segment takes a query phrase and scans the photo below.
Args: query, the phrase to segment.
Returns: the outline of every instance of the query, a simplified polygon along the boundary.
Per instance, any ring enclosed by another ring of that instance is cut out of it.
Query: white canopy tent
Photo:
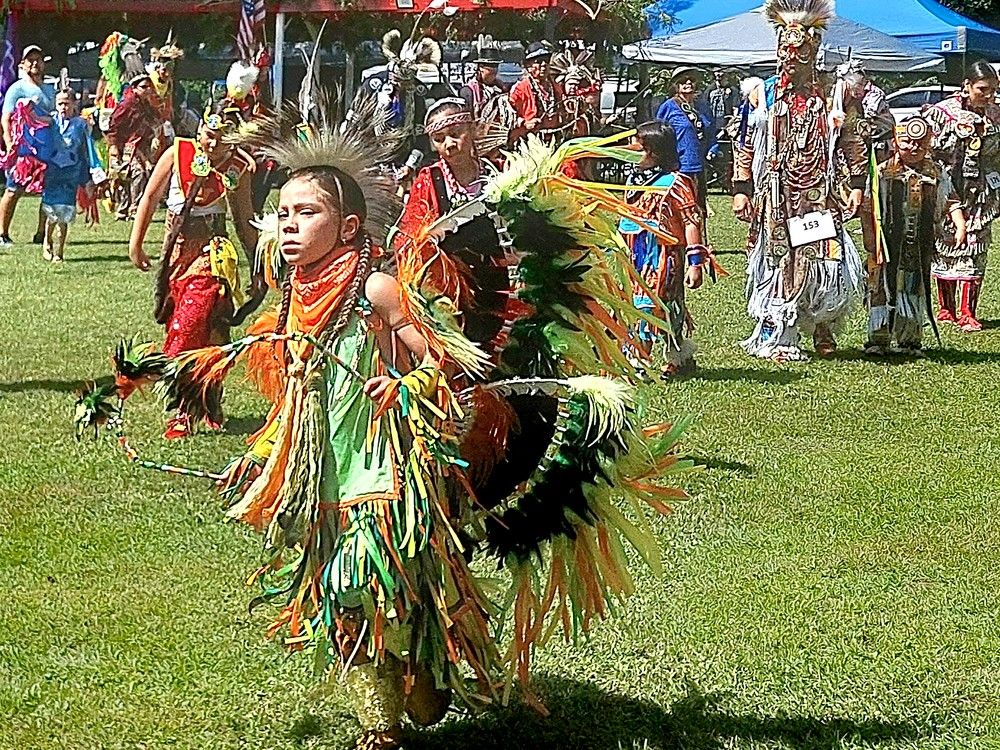
[[[697,65],[730,66],[761,66],[776,63],[776,34],[760,8],[667,37],[640,41],[626,46],[621,50],[624,58],[638,62]],[[944,58],[861,24],[835,16],[824,33],[818,64],[828,70],[845,61],[849,53],[853,58],[863,61],[868,71],[887,72],[909,72],[944,70]]]

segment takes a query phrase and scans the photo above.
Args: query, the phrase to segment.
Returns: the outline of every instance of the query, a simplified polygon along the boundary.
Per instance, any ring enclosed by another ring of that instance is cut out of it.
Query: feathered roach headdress
[[[383,37],[381,46],[382,51],[388,62],[389,70],[402,81],[415,79],[417,72],[417,67],[422,64],[440,65],[442,58],[442,51],[439,42],[429,37],[417,37],[419,24],[415,24],[410,36],[404,41],[401,32],[397,29],[390,30]]]
[[[306,138],[296,137],[264,147],[264,154],[292,172],[309,167],[324,166],[335,167],[348,175],[357,182],[365,196],[368,212],[366,230],[376,243],[384,242],[386,229],[398,216],[400,207],[396,198],[396,185],[391,175],[383,170],[381,165],[388,163],[393,152],[386,149],[383,143],[370,141],[351,131],[324,130],[313,134]]]
[[[834,0],[765,0],[764,11],[768,19],[776,28],[778,35],[778,62],[795,61],[808,64],[815,60],[819,47],[822,32],[835,14]]]
[[[150,56],[151,61],[156,62],[171,63],[184,57],[184,51],[173,41],[172,29],[166,39],[164,45],[152,48]]]
[[[600,73],[594,66],[594,53],[589,50],[580,50],[566,49],[557,53],[551,58],[550,67],[556,78],[567,90],[567,94],[571,89],[574,94],[580,95],[600,89],[601,83]]]
[[[258,148],[281,168],[291,172],[308,167],[329,166],[337,168],[356,181],[364,194],[367,208],[366,230],[375,244],[382,245],[385,241],[387,228],[393,224],[402,209],[393,175],[384,166],[391,163],[403,137],[398,131],[390,130],[377,140],[371,136],[371,120],[379,116],[374,102],[368,102],[363,109],[354,111],[354,119],[342,122],[326,115],[326,107],[319,128],[301,122],[297,108],[289,107],[278,113],[258,116],[230,138],[245,147]],[[338,97],[327,92],[319,92],[324,102],[338,101]],[[266,233],[261,234],[261,245],[267,242]]]

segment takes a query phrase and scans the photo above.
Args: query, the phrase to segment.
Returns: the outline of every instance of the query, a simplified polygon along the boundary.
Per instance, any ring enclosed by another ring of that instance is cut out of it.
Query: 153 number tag
[[[836,233],[832,212],[827,210],[811,212],[799,217],[792,217],[788,219],[788,227],[789,243],[791,247],[798,247],[804,245],[834,238]]]

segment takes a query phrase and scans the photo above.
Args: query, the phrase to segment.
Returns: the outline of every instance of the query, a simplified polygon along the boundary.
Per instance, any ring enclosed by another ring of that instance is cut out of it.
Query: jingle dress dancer
[[[996,71],[986,62],[976,62],[970,68],[962,90],[955,95],[927,109],[924,115],[934,131],[934,154],[949,173],[966,215],[966,232],[963,243],[956,240],[956,225],[946,216],[939,229],[933,271],[938,290],[938,321],[957,324],[963,331],[974,332],[982,329],[977,310],[987,263],[988,251],[992,236],[992,223],[1000,211],[1000,108],[994,100],[999,83]]]

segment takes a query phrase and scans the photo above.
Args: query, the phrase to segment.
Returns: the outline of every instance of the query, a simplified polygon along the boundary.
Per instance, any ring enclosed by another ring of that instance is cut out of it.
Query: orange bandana
[[[359,260],[359,253],[354,249],[336,258],[313,278],[307,280],[301,279],[298,269],[294,269],[291,283],[292,291],[287,330],[291,332],[306,333],[318,337],[327,325],[347,293],[354,279]],[[288,341],[290,348],[302,360],[307,359],[311,352],[312,345],[305,341]]]

